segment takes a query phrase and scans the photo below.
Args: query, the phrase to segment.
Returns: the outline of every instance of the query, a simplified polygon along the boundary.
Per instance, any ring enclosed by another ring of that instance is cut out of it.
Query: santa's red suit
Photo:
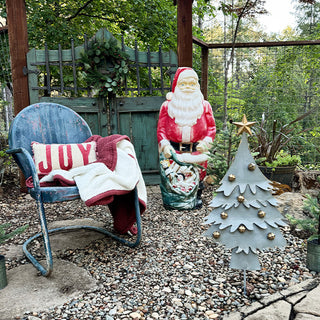
[[[176,153],[188,153],[193,156],[202,154],[197,149],[197,144],[205,144],[208,148],[213,140],[214,140],[216,132],[216,128],[211,106],[208,101],[204,100],[199,87],[192,89],[198,97],[197,106],[194,111],[191,102],[188,107],[189,109],[184,111],[183,108],[179,111],[178,110],[177,118],[170,109],[170,101],[173,95],[175,95],[175,89],[183,77],[194,78],[198,81],[198,78],[195,72],[190,68],[179,68],[175,76],[172,87],[172,91],[166,101],[161,105],[157,130],[157,137],[159,145],[159,151],[162,152],[166,146],[172,146],[175,150]],[[194,162],[198,163],[205,167],[206,167],[206,162],[194,160]],[[202,180],[206,174],[203,170],[200,176],[200,180]],[[192,157],[191,156],[187,162],[193,162]],[[186,118],[185,120],[183,112],[185,112]],[[193,111],[196,115],[192,115]]]
[[[200,118],[197,120],[196,124],[190,127],[182,127],[176,124],[174,119],[169,116],[168,111],[168,102],[170,101],[165,101],[162,106],[160,111],[158,125],[157,134],[158,142],[161,146],[167,143],[164,141],[171,141],[181,143],[196,143],[202,140],[212,142],[215,137],[216,132],[216,128],[211,106],[210,106],[209,102],[204,100],[203,103],[203,107],[204,111]],[[188,139],[183,139],[183,136],[187,138]],[[186,133],[183,131],[188,131]]]

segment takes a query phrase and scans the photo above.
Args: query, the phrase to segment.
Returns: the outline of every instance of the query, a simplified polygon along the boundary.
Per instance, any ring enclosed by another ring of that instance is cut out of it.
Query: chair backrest
[[[47,144],[60,143],[58,144],[82,143],[92,135],[92,133],[88,125],[83,118],[71,109],[61,105],[53,103],[46,103],[41,103],[30,105],[19,112],[11,124],[8,137],[10,150],[23,147],[32,155],[31,143],[34,141]],[[21,154],[16,154],[15,159],[26,178],[30,176],[31,172]]]

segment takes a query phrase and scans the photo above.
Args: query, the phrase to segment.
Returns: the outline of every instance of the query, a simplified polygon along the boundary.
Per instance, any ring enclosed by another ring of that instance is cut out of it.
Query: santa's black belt
[[[198,144],[198,142],[194,143],[181,143],[170,141],[171,146],[177,151],[188,153],[186,152],[195,152]]]

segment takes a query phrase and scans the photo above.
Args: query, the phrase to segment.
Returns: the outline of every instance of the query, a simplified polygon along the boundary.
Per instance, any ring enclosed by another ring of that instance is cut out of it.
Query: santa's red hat
[[[167,93],[166,97],[168,101],[172,99],[172,96],[175,90],[175,88],[179,79],[182,79],[182,77],[195,77],[198,81],[198,76],[197,74],[192,68],[188,67],[179,67],[176,72],[172,83],[172,87],[171,92]]]

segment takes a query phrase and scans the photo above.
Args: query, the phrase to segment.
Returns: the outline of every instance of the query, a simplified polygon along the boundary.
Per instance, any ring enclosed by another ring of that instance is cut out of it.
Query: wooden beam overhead
[[[284,46],[289,46],[310,45],[318,45],[320,44],[320,40],[311,40],[289,41],[276,41],[254,42],[248,42],[242,43],[244,42],[234,43],[206,43],[206,42],[195,37],[193,37],[193,42],[201,47],[209,49],[227,48],[231,48],[234,46],[235,48],[264,47],[269,47],[276,46],[274,47]]]

